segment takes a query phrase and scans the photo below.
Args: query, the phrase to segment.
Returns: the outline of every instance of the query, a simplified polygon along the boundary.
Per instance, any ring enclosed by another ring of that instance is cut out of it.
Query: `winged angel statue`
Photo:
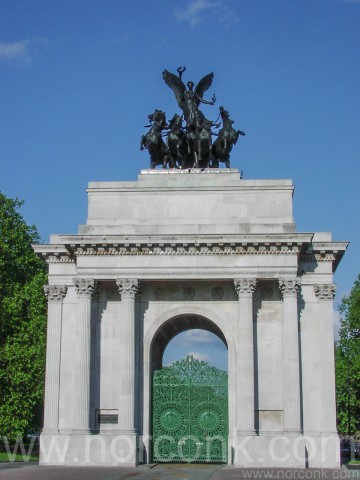
[[[213,82],[214,74],[210,73],[202,78],[195,88],[194,91],[194,84],[191,80],[187,83],[188,91],[181,78],[183,72],[186,70],[185,67],[178,67],[179,77],[166,70],[163,71],[163,78],[165,82],[173,91],[179,106],[182,109],[186,123],[188,128],[194,128],[199,127],[205,124],[213,125],[212,121],[207,120],[203,114],[198,108],[200,103],[211,105],[215,105],[215,96],[213,96],[212,101],[207,101],[203,99],[204,93],[209,89]]]
[[[186,71],[186,67],[177,68],[178,76],[166,70],[163,71],[163,78],[165,82],[173,91],[178,105],[183,112],[183,116],[175,114],[171,121],[167,123],[165,113],[158,109],[148,116],[150,130],[141,137],[140,149],[148,149],[150,156],[150,169],[160,164],[164,168],[219,168],[219,162],[223,162],[227,168],[230,168],[230,153],[240,134],[245,135],[241,130],[235,131],[232,126],[233,122],[229,117],[229,113],[221,106],[219,110],[220,124],[207,119],[199,109],[200,104],[214,105],[216,101],[215,94],[209,102],[203,98],[204,94],[212,85],[214,74],[210,73],[203,77],[194,89],[194,83],[190,81],[185,85],[182,79],[182,74]],[[219,129],[222,122],[222,128],[217,132],[213,132],[212,128]],[[217,136],[216,142],[212,143],[212,136]],[[181,125],[184,118],[186,124],[185,128]],[[167,143],[162,139],[167,136]]]

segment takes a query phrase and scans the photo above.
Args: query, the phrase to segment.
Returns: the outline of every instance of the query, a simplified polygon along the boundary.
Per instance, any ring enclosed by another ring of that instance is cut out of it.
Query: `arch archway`
[[[217,368],[224,371],[228,372],[228,350],[227,346],[221,338],[217,335],[204,329],[195,328],[187,330],[176,335],[167,345],[163,353],[162,362],[163,367],[172,365],[175,362],[185,358],[190,355],[200,361],[204,361]]]
[[[144,451],[143,461],[150,462],[151,427],[151,402],[152,374],[155,363],[161,364],[161,350],[156,354],[155,337],[160,340],[163,334],[163,351],[170,340],[180,332],[180,330],[175,333],[176,323],[172,333],[168,329],[168,333],[162,333],[162,326],[170,327],[169,321],[173,319],[182,317],[185,321],[182,325],[185,331],[196,327],[192,322],[196,318],[200,321],[202,326],[207,326],[219,336],[227,347],[228,353],[228,408],[229,440],[228,444],[231,445],[233,435],[236,425],[236,338],[233,331],[230,327],[231,324],[226,315],[221,315],[215,310],[199,304],[183,304],[175,307],[166,309],[164,312],[150,319],[148,326],[144,332],[142,381],[143,387],[142,410],[142,443]],[[231,455],[228,455],[228,462],[230,462]]]
[[[163,366],[162,361],[164,352],[169,343],[179,334],[192,329],[198,329],[207,331],[217,336],[224,344],[227,349],[228,347],[225,336],[219,327],[211,320],[199,314],[183,314],[172,317],[161,325],[153,337],[150,351],[151,357],[150,363],[152,371],[159,369]]]
[[[144,380],[149,388],[145,388],[144,403],[144,432],[145,444],[147,452],[151,452],[152,426],[151,416],[152,404],[152,376],[154,371],[162,368],[162,362],[163,354],[168,344],[179,334],[188,330],[195,329],[201,329],[209,332],[217,336],[224,344],[228,351],[228,386],[227,391],[230,393],[236,391],[235,370],[235,343],[231,332],[227,327],[226,323],[226,318],[219,318],[211,311],[206,308],[192,305],[191,310],[187,307],[179,307],[172,309],[156,319],[154,319],[144,336]],[[234,396],[229,394],[229,404],[227,409],[228,429],[232,431],[234,424]],[[151,455],[147,455],[148,461],[152,458]]]

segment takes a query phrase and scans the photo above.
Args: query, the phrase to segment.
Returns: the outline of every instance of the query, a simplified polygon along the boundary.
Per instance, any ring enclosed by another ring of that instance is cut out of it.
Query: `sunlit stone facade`
[[[143,170],[136,182],[101,182],[88,184],[88,221],[73,235],[52,235],[50,244],[33,246],[37,253],[45,258],[49,266],[49,284],[45,290],[49,304],[44,428],[41,437],[41,463],[76,465],[134,465],[152,460],[151,381],[153,369],[161,368],[164,348],[175,335],[190,328],[202,328],[218,335],[228,348],[229,410],[228,462],[239,466],[334,467],[339,466],[339,444],[336,427],[333,334],[333,274],[348,244],[332,241],[330,233],[300,233],[296,231],[292,210],[293,184],[288,180],[243,180],[236,169],[183,171]]]

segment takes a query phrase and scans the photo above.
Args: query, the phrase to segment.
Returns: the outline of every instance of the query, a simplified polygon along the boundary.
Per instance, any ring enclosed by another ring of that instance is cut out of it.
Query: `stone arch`
[[[229,408],[229,433],[234,430],[236,419],[236,341],[231,330],[226,323],[226,317],[221,317],[218,312],[199,305],[188,304],[167,310],[154,319],[144,335],[144,367],[143,371],[144,391],[143,431],[145,448],[149,452],[149,443],[151,436],[151,423],[150,419],[151,411],[151,379],[153,370],[157,367],[158,359],[163,352],[170,340],[180,333],[187,330],[195,328],[202,328],[215,334],[222,340],[227,347],[228,351]],[[169,329],[163,340],[163,344],[160,348],[159,352],[152,357],[155,339],[161,338],[162,328]],[[170,322],[175,319],[179,319],[180,325],[184,328],[174,332]]]
[[[175,318],[198,318],[197,322],[201,323],[201,319],[207,320],[214,325],[214,332],[210,329],[206,328],[205,329],[214,333],[222,339],[229,350],[235,348],[235,341],[231,332],[228,328],[224,319],[220,317],[218,313],[199,305],[183,305],[167,310],[155,319],[145,334],[144,339],[144,357],[150,360],[151,348],[152,348],[154,339],[157,334],[165,324]],[[194,328],[203,328],[202,326],[196,327],[196,319],[194,322],[194,326],[189,323],[189,327],[178,331],[172,338],[178,333]],[[206,322],[203,323],[205,326]]]
[[[222,330],[211,320],[198,314],[190,314],[186,315],[178,315],[169,319],[163,323],[155,333],[150,346],[150,360],[151,370],[162,368],[162,358],[165,350],[169,343],[179,334],[192,329],[199,329],[207,331],[214,334],[221,339],[228,349],[228,346]]]

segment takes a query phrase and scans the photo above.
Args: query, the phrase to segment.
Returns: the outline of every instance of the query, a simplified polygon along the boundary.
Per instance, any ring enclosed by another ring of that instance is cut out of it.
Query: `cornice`
[[[109,194],[113,193],[128,192],[134,193],[159,192],[189,191],[189,186],[188,182],[171,182],[170,186],[167,180],[171,176],[173,181],[176,178],[186,177],[189,182],[196,180],[196,192],[209,191],[213,192],[220,191],[235,191],[239,192],[254,191],[277,191],[294,192],[294,187],[291,179],[263,180],[245,180],[241,178],[241,172],[237,169],[187,169],[183,170],[175,169],[145,169],[140,172],[137,182],[89,182],[86,192],[90,194],[103,193]],[[206,182],[199,182],[200,176]],[[152,182],[156,176],[156,185]],[[211,185],[205,180],[211,181]]]
[[[334,273],[345,252],[350,242],[314,242],[307,246],[307,248],[302,250],[299,256],[299,263],[310,263],[331,262],[333,265],[333,271]]]
[[[180,255],[182,256],[193,255],[277,255],[282,254],[291,255],[299,253],[301,245],[285,242],[287,243],[263,244],[257,242],[251,243],[203,242],[192,242],[188,243],[176,242],[167,243],[155,243],[135,244],[131,243],[117,244],[102,244],[96,245],[92,244],[72,245],[67,245],[68,249],[75,257],[80,256],[111,256],[134,255]]]
[[[189,236],[184,235],[174,236],[140,236],[82,235],[58,236],[62,244],[33,245],[35,252],[43,257],[48,264],[59,263],[75,263],[77,257],[92,256],[152,256],[159,255],[172,256],[219,255],[297,255],[300,262],[306,263],[311,262],[332,262],[335,269],[347,247],[347,242],[312,243],[312,234],[304,233],[296,233],[292,234],[215,235]]]
[[[171,234],[131,235],[125,234],[121,235],[101,234],[89,234],[61,235],[57,236],[62,246],[88,244],[114,244],[133,243],[137,244],[156,243],[222,243],[264,243],[296,243],[307,244],[311,243],[313,237],[313,233],[297,233],[274,233],[268,234],[264,233],[242,234]]]
[[[58,263],[64,264],[64,263],[68,264],[75,263],[75,258],[66,246],[61,244],[33,244],[32,247],[35,253],[45,261],[49,264]]]

